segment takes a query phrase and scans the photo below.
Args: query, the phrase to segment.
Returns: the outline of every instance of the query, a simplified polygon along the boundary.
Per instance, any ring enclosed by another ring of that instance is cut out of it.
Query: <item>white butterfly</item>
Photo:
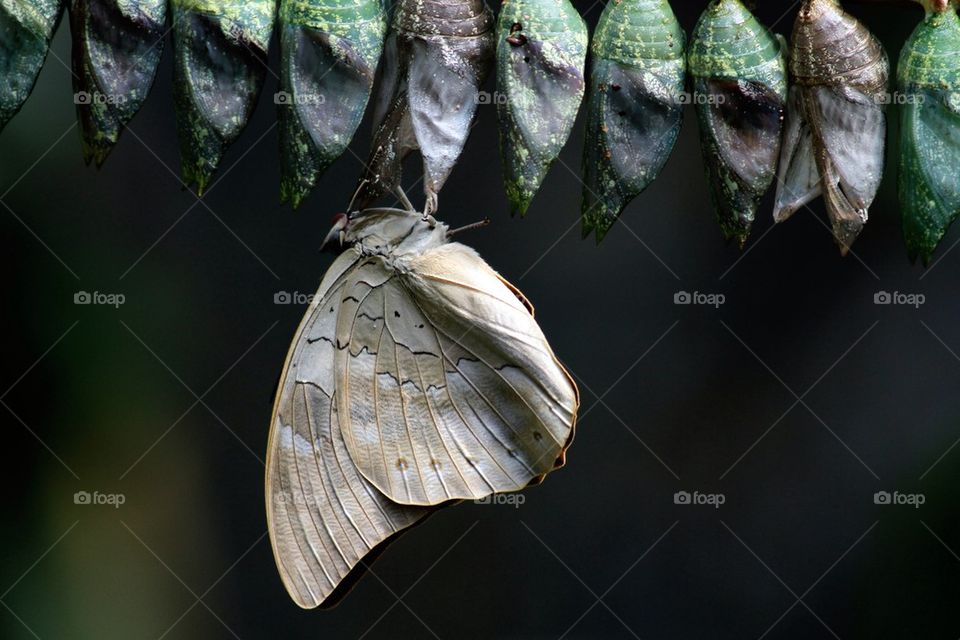
[[[520,490],[561,466],[572,437],[579,401],[577,387],[552,352],[524,295],[498,275],[472,248],[448,240],[448,226],[420,213],[395,209],[370,209],[339,217],[327,238],[349,246],[327,271],[291,345],[279,385],[271,422],[266,475],[266,506],[272,545],[280,574],[291,597],[303,608],[334,605],[388,540],[448,502]]]

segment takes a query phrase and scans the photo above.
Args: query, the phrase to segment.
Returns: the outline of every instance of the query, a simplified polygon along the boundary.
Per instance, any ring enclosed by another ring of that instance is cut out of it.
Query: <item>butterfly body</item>
[[[579,401],[576,387],[551,350],[525,299],[469,247],[449,240],[446,225],[419,213],[392,209],[371,209],[338,218],[331,235],[347,246],[327,272],[293,342],[279,385],[271,427],[266,480],[268,522],[278,566],[291,597],[302,607],[329,606],[366,565],[365,559],[397,534],[445,504],[523,489],[563,464],[564,453],[571,440]]]

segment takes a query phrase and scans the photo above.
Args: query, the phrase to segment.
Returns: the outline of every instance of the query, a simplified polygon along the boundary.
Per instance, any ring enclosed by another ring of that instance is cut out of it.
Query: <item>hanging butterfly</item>
[[[590,45],[590,79],[587,89],[587,121],[583,168],[584,182],[582,212],[584,238],[594,231],[599,244],[630,201],[647,188],[658,175],[671,154],[681,128],[686,67],[684,52],[685,36],[667,0],[623,0],[607,3],[600,17]]]
[[[277,95],[277,103],[281,156],[281,201],[290,200],[295,209],[313,187],[320,176],[345,150],[359,125],[369,98],[386,31],[386,14],[380,0],[280,0],[278,16],[281,53],[280,91]]]
[[[84,159],[88,165],[91,161],[100,167],[116,143],[123,128],[140,109],[153,83],[157,67],[162,54],[167,0],[75,0],[69,10],[73,45],[72,62],[76,109],[80,125]]]
[[[960,62],[960,18],[947,0],[936,0],[924,3],[927,10],[926,18],[915,30],[906,43],[901,53],[898,71],[898,84],[901,95],[900,108],[901,153],[899,171],[899,194],[903,217],[903,229],[910,260],[914,261],[919,256],[926,265],[949,227],[960,214]]]
[[[271,421],[266,474],[266,506],[270,536],[279,572],[292,599],[302,607],[333,606],[391,539],[440,507],[456,501],[523,489],[561,466],[572,437],[579,400],[576,386],[550,348],[526,299],[469,247],[452,241],[447,226],[427,215],[400,209],[370,209],[338,216],[326,242],[347,247],[328,270],[293,340],[281,377]]]
[[[692,35],[688,55],[688,67],[693,80],[694,102],[700,125],[701,147],[712,199],[724,237],[728,240],[734,239],[743,249],[761,200],[775,178],[787,92],[787,73],[785,57],[779,40],[758,22],[740,0],[713,0],[700,17]]]
[[[584,93],[584,68],[588,39],[587,26],[569,0],[503,0],[497,24],[497,109],[500,132],[500,142],[506,191],[512,212],[524,215],[548,170],[568,139]]]
[[[4,88],[0,93],[0,131],[19,110],[31,92],[47,54],[53,34],[59,22],[64,3],[59,0],[0,0],[0,84]]]
[[[174,38],[174,93],[183,178],[186,185],[195,186],[199,195],[208,187],[226,148],[239,137],[251,114],[261,89],[267,68],[266,57],[273,26],[275,8],[273,0],[170,0]]]
[[[364,208],[372,204],[386,192],[396,192],[400,185],[402,159],[417,148],[423,157],[425,204],[424,210],[428,215],[436,211],[438,194],[460,155],[470,131],[479,101],[479,89],[491,67],[493,50],[492,13],[483,0],[400,0],[394,11],[392,27],[384,48],[383,72],[374,110],[375,131],[369,160],[359,186],[360,191],[357,201]]]
[[[774,219],[780,223],[822,193],[841,255],[846,255],[868,219],[868,209],[874,199],[882,177],[885,136],[884,105],[888,101],[887,86],[889,63],[882,45],[863,25],[841,8],[837,0],[804,0],[794,25],[790,63],[792,85],[789,91],[786,131],[781,153]]]

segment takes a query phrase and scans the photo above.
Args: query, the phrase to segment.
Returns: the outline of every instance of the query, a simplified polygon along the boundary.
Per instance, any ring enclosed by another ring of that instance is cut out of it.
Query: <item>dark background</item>
[[[297,213],[279,204],[273,75],[269,77],[257,111],[203,203],[181,187],[171,95],[172,57],[167,48],[152,95],[101,171],[83,168],[72,102],[67,21],[63,21],[33,96],[0,137],[0,222],[7,268],[2,305],[3,468],[9,475],[0,538],[0,627],[4,638],[43,638],[491,638],[957,638],[960,529],[956,506],[960,473],[960,323],[958,228],[949,235],[929,270],[909,265],[902,239],[895,184],[897,122],[891,116],[887,174],[854,254],[842,260],[832,241],[821,201],[774,228],[768,195],[745,253],[724,243],[709,204],[692,109],[673,155],[659,180],[634,202],[600,248],[579,238],[581,122],[525,219],[510,219],[502,190],[493,106],[480,106],[479,123],[441,197],[441,216],[454,226],[490,216],[495,224],[465,239],[528,295],[555,350],[579,381],[584,406],[567,467],[528,492],[521,507],[465,504],[442,511],[395,544],[339,608],[327,612],[298,610],[283,591],[265,535],[262,465],[274,386],[303,305],[274,305],[276,291],[312,293],[331,258],[317,251],[332,214],[344,208],[361,163],[347,152]],[[849,8],[880,36],[893,59],[922,14],[918,8],[852,4]],[[787,2],[764,2],[756,14],[786,34],[797,10]],[[72,297],[78,290],[125,294],[123,307],[77,306]],[[874,305],[877,291],[925,294],[921,308]],[[721,308],[672,304],[676,291],[724,294]],[[124,494],[121,508],[73,504],[75,491]],[[724,494],[721,508],[674,504],[680,490]],[[923,493],[923,507],[875,505],[874,492]],[[676,2],[675,10],[688,33],[705,3]],[[365,124],[352,149],[363,157],[370,137]],[[592,27],[602,5],[579,2]]]

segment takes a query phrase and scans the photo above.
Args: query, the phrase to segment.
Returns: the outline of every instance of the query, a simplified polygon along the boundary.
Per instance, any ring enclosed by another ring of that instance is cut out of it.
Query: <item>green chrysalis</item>
[[[386,31],[386,14],[380,0],[280,0],[278,16],[281,53],[280,92],[276,95],[281,151],[281,201],[289,199],[294,207],[308,194],[324,171],[344,152],[359,125],[369,98]]]
[[[955,10],[944,2],[936,12],[928,2],[926,18],[914,31],[902,49],[898,71],[898,88],[903,97],[900,104],[901,153],[899,167],[899,192],[903,218],[903,228],[909,256],[912,262],[919,256],[926,265],[951,224],[960,214],[960,21]]]
[[[693,99],[699,120],[701,147],[712,198],[723,235],[743,247],[749,234],[761,198],[770,187],[775,177],[787,92],[787,73],[785,56],[778,39],[760,24],[740,0],[713,0],[700,17],[692,35],[688,55],[688,67],[693,80]]]
[[[653,182],[670,156],[681,128],[686,66],[684,52],[685,36],[667,0],[624,0],[608,2],[601,15],[590,45],[590,71],[587,92],[587,124],[583,166],[584,182],[582,212],[584,237],[595,231],[598,244],[630,202]]]
[[[73,45],[72,55],[74,98],[81,131],[84,159],[89,164],[92,160],[100,167],[116,143],[123,128],[140,109],[153,83],[157,66],[162,54],[166,7],[166,0],[75,0],[70,9],[70,17]]]
[[[507,195],[513,212],[524,215],[548,170],[569,137],[584,91],[584,68],[588,39],[587,27],[569,0],[504,0],[497,23],[497,107],[500,131],[500,142]]]
[[[59,0],[0,0],[0,83],[4,87],[0,94],[0,131],[20,109],[30,94],[47,54],[52,37],[60,18],[64,3]]]
[[[172,0],[170,5],[173,24],[175,60],[174,88],[183,177],[186,184],[195,186],[200,195],[207,188],[226,148],[239,137],[255,105],[266,73],[266,54],[272,31],[275,8],[273,0]]]

